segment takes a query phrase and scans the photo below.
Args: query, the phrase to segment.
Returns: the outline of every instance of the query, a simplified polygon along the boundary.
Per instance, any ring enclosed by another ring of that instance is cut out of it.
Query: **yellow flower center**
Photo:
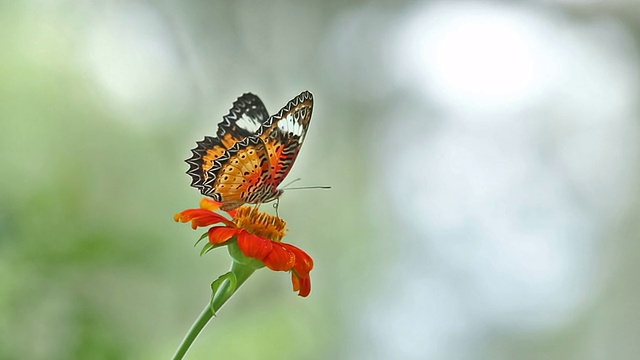
[[[236,210],[234,217],[237,226],[244,229],[251,234],[270,239],[270,240],[278,242],[284,237],[287,230],[285,221],[275,216],[262,212],[257,211],[254,207],[248,206],[243,206]]]

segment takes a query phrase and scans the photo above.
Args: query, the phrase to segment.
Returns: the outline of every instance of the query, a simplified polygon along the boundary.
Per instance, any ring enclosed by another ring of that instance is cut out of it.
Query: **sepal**
[[[210,304],[212,311],[215,317],[217,312],[221,307],[234,293],[237,288],[237,280],[236,276],[233,272],[229,272],[222,275],[211,284],[212,293],[211,298]]]

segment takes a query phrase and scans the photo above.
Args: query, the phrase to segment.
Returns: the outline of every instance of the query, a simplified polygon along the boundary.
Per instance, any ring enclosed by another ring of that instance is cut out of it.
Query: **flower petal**
[[[310,277],[301,278],[296,275],[296,274],[292,272],[292,277],[293,289],[294,291],[298,291],[298,295],[302,297],[306,297],[310,294],[311,288],[311,281]]]
[[[222,203],[213,200],[209,198],[206,197],[201,200],[199,205],[201,209],[203,209],[211,211],[216,211],[221,209],[222,205]],[[228,210],[224,212],[226,212],[233,217],[235,216],[236,210],[234,209],[232,210]]]
[[[222,226],[213,227],[208,230],[209,243],[216,245],[222,244],[243,231],[242,229],[230,227]]]
[[[200,216],[206,213],[202,211],[204,210],[198,209],[188,209],[174,215],[174,221],[186,223],[195,217]]]
[[[221,203],[215,201],[209,198],[205,197],[200,201],[199,205],[201,209],[208,210],[213,212],[214,211],[220,210]]]
[[[287,271],[291,270],[296,262],[296,257],[294,253],[290,251],[281,243],[273,242],[272,245],[272,249],[263,260],[265,265],[272,270],[277,271]]]
[[[306,252],[299,248],[293,245],[286,243],[280,243],[280,245],[284,247],[289,251],[295,255],[295,264],[293,265],[293,269],[299,276],[303,278],[308,277],[309,273],[313,268],[313,259]]]
[[[223,223],[229,226],[236,226],[230,220],[219,214],[208,210],[202,209],[189,209],[174,215],[174,220],[177,222],[181,222],[185,223],[191,220],[191,225],[194,230],[198,227],[203,227],[219,223]]]
[[[243,229],[238,235],[238,245],[240,249],[241,249],[245,256],[263,261],[263,260],[272,250],[273,246],[271,240],[261,237],[256,235],[250,234]]]

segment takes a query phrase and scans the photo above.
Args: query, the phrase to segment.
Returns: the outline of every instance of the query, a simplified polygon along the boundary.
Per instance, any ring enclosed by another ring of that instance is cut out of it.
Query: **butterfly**
[[[222,203],[222,210],[230,210],[245,204],[259,204],[269,202],[279,198],[284,191],[278,187],[290,171],[304,141],[311,118],[313,106],[313,96],[309,91],[303,91],[275,114],[270,116],[261,100],[255,94],[245,93],[236,100],[219,125],[215,137],[207,136],[191,150],[192,156],[184,161],[190,166],[187,172],[192,178],[191,186],[199,189],[202,194]]]

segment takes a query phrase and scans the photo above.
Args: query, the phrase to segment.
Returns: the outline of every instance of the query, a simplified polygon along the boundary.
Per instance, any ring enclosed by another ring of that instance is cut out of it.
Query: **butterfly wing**
[[[246,203],[261,203],[275,199],[281,193],[276,189],[289,172],[299,152],[309,126],[313,105],[313,96],[306,90],[293,99],[277,113],[270,117],[261,100],[255,95],[247,93],[237,99],[228,113],[219,125],[216,137],[208,137],[197,143],[197,147],[192,150],[192,157],[185,161],[191,166],[187,172],[192,178],[192,185],[200,190],[202,194],[209,196],[215,200],[224,203],[223,209],[232,209]]]
[[[310,92],[304,91],[296,97],[291,100],[277,113],[265,121],[258,135],[264,142],[268,153],[272,176],[272,180],[275,188],[282,182],[291,169],[303,143],[310,123],[313,106],[313,97]]]
[[[269,157],[265,144],[259,137],[251,136],[237,143],[223,155],[213,162],[213,166],[208,173],[208,178],[203,185],[203,193],[217,201],[226,204],[222,207],[226,210],[235,208],[245,203],[260,203],[267,199],[272,198],[275,193],[275,188],[271,182],[271,177]]]
[[[186,173],[192,177],[191,186],[203,191],[203,185],[207,178],[207,172],[213,165],[213,161],[223,155],[227,150],[220,140],[217,138],[207,136],[201,141],[196,143],[197,147],[191,150],[192,156],[184,162],[190,165]]]
[[[257,131],[261,128],[263,123],[269,118],[269,114],[261,100],[256,95],[249,93],[245,93],[234,102],[228,114],[223,117],[223,121],[219,124],[217,136],[225,146],[229,149],[237,142],[241,141],[246,137],[255,135]]]
[[[201,141],[196,143],[196,148],[192,149],[192,156],[185,161],[189,164],[189,168],[187,172],[192,178],[191,186],[199,189],[203,194],[205,193],[204,184],[207,180],[209,170],[213,167],[214,161],[224,155],[227,150],[231,148],[237,143],[249,136],[253,136],[256,132],[269,117],[269,115],[263,103],[256,95],[249,93],[245,93],[237,99],[233,104],[227,115],[223,116],[223,121],[218,125],[217,137],[206,137]]]

